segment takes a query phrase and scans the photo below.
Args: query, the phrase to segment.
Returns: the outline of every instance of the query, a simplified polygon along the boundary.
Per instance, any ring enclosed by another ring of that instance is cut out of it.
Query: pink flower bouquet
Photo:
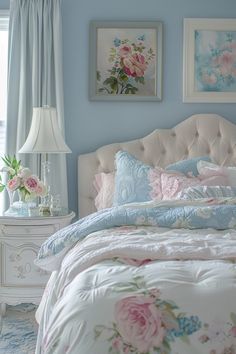
[[[5,187],[10,191],[14,191],[18,190],[21,199],[27,201],[34,199],[37,197],[41,197],[45,196],[47,191],[45,185],[39,179],[37,176],[33,175],[29,168],[26,168],[21,165],[21,161],[17,161],[16,157],[5,156],[2,160],[4,161],[5,165],[1,170],[1,172],[6,172],[8,175],[8,179],[6,185],[0,182],[0,191],[3,191]]]

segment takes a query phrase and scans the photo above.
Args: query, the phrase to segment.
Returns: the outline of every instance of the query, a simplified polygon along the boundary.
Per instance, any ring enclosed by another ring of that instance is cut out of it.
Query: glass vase
[[[17,209],[17,212],[19,216],[29,216],[29,208],[31,207],[35,207],[36,205],[36,204],[33,200],[29,200],[29,198],[26,198],[27,194],[24,190],[22,190],[18,189],[18,196],[19,200],[18,201],[14,203],[14,208]]]
[[[4,210],[4,215],[9,216],[15,216],[17,215],[17,211],[14,206],[14,201],[15,191],[13,191],[8,188],[6,188],[8,194],[9,200],[9,206],[7,210],[5,212]]]

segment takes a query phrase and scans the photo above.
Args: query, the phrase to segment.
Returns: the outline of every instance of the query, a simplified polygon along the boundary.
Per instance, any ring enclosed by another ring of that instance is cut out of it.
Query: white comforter
[[[236,263],[236,230],[216,231],[212,229],[202,230],[170,229],[154,227],[131,226],[114,228],[93,233],[77,243],[66,255],[59,270],[53,272],[44,294],[42,301],[37,313],[37,319],[40,324],[36,353],[59,354],[122,354],[236,354]]]

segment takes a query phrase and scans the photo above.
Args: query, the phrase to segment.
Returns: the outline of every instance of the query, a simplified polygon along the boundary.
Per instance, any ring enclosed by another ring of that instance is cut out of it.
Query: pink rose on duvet
[[[148,351],[154,347],[160,347],[163,341],[165,333],[165,330],[162,323],[162,312],[154,305],[155,298],[151,297],[147,297],[142,295],[143,296],[134,296],[125,298],[116,303],[115,310],[115,317],[118,330],[125,343],[131,345],[142,353]]]

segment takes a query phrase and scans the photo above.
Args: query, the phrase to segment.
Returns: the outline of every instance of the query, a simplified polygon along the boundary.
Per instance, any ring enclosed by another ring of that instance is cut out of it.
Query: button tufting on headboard
[[[79,195],[79,213],[80,217],[84,216],[95,211],[94,200],[96,192],[93,186],[94,175],[99,172],[110,172],[114,171],[114,158],[117,151],[122,150],[126,150],[144,162],[153,166],[158,165],[163,167],[178,160],[198,156],[209,155],[216,163],[224,165],[236,165],[236,126],[219,115],[213,114],[197,114],[181,122],[175,127],[171,129],[157,129],[144,138],[127,142],[107,145],[102,147],[95,152],[79,156],[78,171]]]

